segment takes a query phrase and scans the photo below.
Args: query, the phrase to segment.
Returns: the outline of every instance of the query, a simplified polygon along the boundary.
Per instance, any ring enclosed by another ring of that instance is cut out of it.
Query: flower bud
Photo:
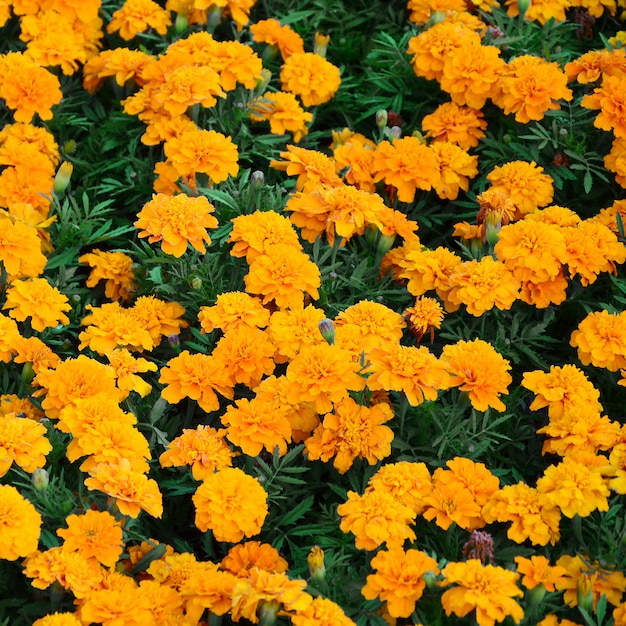
[[[72,154],[76,151],[77,147],[77,142],[74,140],[67,140],[63,145],[63,152],[66,154]]]
[[[318,327],[322,336],[330,345],[334,344],[335,334],[335,330],[333,321],[327,318],[325,318],[319,322]]]
[[[389,129],[388,134],[389,137],[392,142],[394,139],[398,139],[401,137],[402,131],[400,127],[398,126],[394,126]]]
[[[531,5],[531,0],[517,0],[517,5],[519,12],[520,16],[523,18],[530,7]]]
[[[314,546],[309,553],[307,557],[307,560],[311,577],[312,580],[319,583],[325,579],[324,551],[318,546]]]
[[[259,604],[257,615],[260,626],[272,626],[276,625],[277,613],[280,607],[279,603],[276,601],[262,601]]]
[[[540,604],[544,597],[546,593],[546,587],[542,584],[540,584],[527,591],[525,595],[530,605],[536,606]]]
[[[428,589],[433,589],[437,587],[437,577],[434,572],[429,570],[430,571],[425,572],[422,577]]]
[[[446,15],[445,11],[437,10],[432,12],[428,21],[428,25],[429,27],[442,22],[446,19]]]
[[[394,244],[396,237],[395,233],[391,235],[386,235],[382,234],[378,242],[377,248],[377,252],[382,255],[389,251]]]
[[[582,573],[577,580],[577,605],[588,612],[593,611],[593,593],[591,579],[587,574]]]
[[[214,4],[207,10],[206,30],[210,33],[213,33],[215,29],[220,23],[222,18],[223,8]]]
[[[265,183],[265,178],[263,172],[259,170],[254,170],[250,177],[250,181],[253,187],[258,189],[262,187]]]
[[[499,215],[492,213],[487,213],[484,224],[486,241],[491,249],[495,246],[499,239],[499,233],[502,227],[501,218]]]
[[[167,340],[169,345],[172,349],[178,353],[180,353],[181,348],[180,343],[180,339],[178,334],[173,333],[173,334],[168,335]]]
[[[326,56],[328,44],[330,39],[330,35],[325,35],[316,32],[315,34],[314,53],[320,56],[325,58]]]
[[[73,170],[73,164],[65,160],[59,167],[59,168],[54,179],[53,189],[56,194],[62,194],[68,186],[70,182],[71,177]]]
[[[29,362],[25,362],[22,369],[21,376],[22,380],[26,386],[30,385],[35,376],[35,373],[33,368],[33,364]]]
[[[262,94],[265,90],[271,79],[272,75],[271,71],[265,68],[263,68],[260,73],[260,77],[257,81],[255,87],[256,91]]]
[[[36,491],[41,492],[45,491],[49,484],[49,475],[47,471],[42,468],[37,468],[31,475],[31,481]]]
[[[198,290],[202,288],[203,280],[199,277],[193,277],[191,281],[191,286],[193,290]]]
[[[388,114],[385,109],[381,109],[376,112],[375,117],[377,127],[380,129],[384,128],[387,124],[388,120]]]
[[[181,34],[187,29],[188,25],[188,16],[182,13],[178,13],[175,20],[175,30],[177,34]]]

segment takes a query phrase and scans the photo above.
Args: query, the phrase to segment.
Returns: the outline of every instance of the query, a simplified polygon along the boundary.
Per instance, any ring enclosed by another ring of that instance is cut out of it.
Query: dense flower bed
[[[412,0],[408,2],[259,0],[0,0],[0,626],[291,624],[298,626],[445,624],[626,625],[626,423],[626,283],[620,269],[626,258],[626,73],[624,0]]]

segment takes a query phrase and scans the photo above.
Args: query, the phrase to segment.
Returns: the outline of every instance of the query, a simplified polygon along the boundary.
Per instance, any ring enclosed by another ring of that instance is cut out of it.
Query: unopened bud
[[[546,593],[546,587],[542,584],[538,584],[538,585],[527,591],[525,595],[530,605],[536,606],[541,603]]]
[[[492,213],[487,213],[484,224],[485,232],[485,239],[491,249],[495,246],[499,239],[499,233],[502,227],[501,218],[499,215]]]
[[[54,179],[53,189],[56,194],[62,194],[68,186],[70,182],[71,177],[73,170],[73,164],[65,160],[60,166],[58,170]]]
[[[258,92],[262,94],[265,90],[271,79],[272,75],[271,71],[265,68],[263,68],[260,73],[260,77],[258,78],[256,83],[255,88]]]
[[[314,546],[308,554],[307,558],[311,579],[316,582],[324,581],[326,572],[324,562],[324,551],[318,546]]]
[[[396,238],[396,233],[389,235],[382,234],[378,242],[377,248],[377,252],[382,255],[389,251],[393,245]]]
[[[325,35],[316,32],[315,37],[314,49],[314,53],[320,56],[325,58],[326,56],[328,44],[330,39],[330,35]]]
[[[531,0],[517,0],[517,5],[519,12],[520,16],[523,18],[530,7],[531,5]]]
[[[253,187],[259,189],[264,185],[265,181],[264,173],[259,170],[255,170],[250,177],[250,181]]]
[[[168,334],[167,340],[170,347],[175,351],[179,353],[181,349],[179,335],[174,333],[169,335]]]
[[[376,112],[375,117],[376,123],[379,129],[383,129],[387,125],[388,119],[388,114],[385,109],[381,109]]]
[[[41,492],[45,491],[49,484],[49,475],[47,471],[42,468],[37,468],[31,475],[31,481],[36,491]]]
[[[175,30],[177,34],[181,34],[187,29],[188,25],[188,16],[179,12],[176,17],[175,24]]]
[[[210,33],[214,32],[215,28],[218,26],[222,18],[223,8],[214,4],[207,10],[207,14],[206,30]]]
[[[372,224],[368,224],[365,230],[364,235],[365,240],[369,247],[375,244],[379,231],[379,230],[376,226]]]
[[[434,572],[430,570],[424,573],[423,577],[422,577],[428,589],[433,589],[437,587],[437,578]]]
[[[428,25],[431,26],[442,22],[446,19],[446,15],[445,11],[437,10],[432,12],[428,21]]]
[[[280,605],[277,601],[274,600],[270,601],[260,601],[257,615],[260,626],[274,626],[276,623],[277,615]]]
[[[577,580],[577,605],[588,612],[591,612],[593,608],[593,595],[591,579],[587,574],[582,573]]]
[[[334,344],[335,336],[335,329],[333,321],[328,318],[324,318],[319,322],[318,327],[322,336],[330,345]]]
[[[29,362],[25,362],[22,369],[21,376],[22,380],[26,386],[30,385],[35,376],[35,373],[33,368],[33,364]]]
[[[191,286],[193,290],[198,290],[202,288],[203,282],[201,278],[199,277],[193,277],[191,281]]]
[[[67,140],[63,145],[63,152],[68,155],[72,154],[76,151],[77,147],[77,142],[74,140]]]
[[[400,127],[398,126],[394,126],[390,128],[388,133],[390,140],[398,139],[401,137],[402,131]]]

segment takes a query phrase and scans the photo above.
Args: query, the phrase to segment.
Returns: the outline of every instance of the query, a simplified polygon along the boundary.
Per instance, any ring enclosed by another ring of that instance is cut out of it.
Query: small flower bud
[[[316,32],[315,37],[314,49],[314,53],[320,56],[325,58],[326,56],[328,44],[330,39],[330,35],[325,35]]]
[[[179,335],[174,333],[169,335],[168,334],[167,340],[169,345],[172,349],[178,353],[180,353],[181,348]]]
[[[593,596],[591,580],[587,574],[582,573],[577,580],[577,605],[588,612],[593,611]]]
[[[388,134],[390,140],[393,141],[394,139],[398,139],[402,136],[402,131],[400,127],[398,126],[394,126],[389,129]]]
[[[333,321],[327,318],[325,318],[319,322],[318,327],[322,336],[330,345],[334,344],[335,334],[335,330]]]
[[[422,577],[428,589],[433,589],[437,587],[437,577],[433,571],[426,571]]]
[[[364,238],[368,246],[373,246],[376,242],[379,230],[376,226],[372,224],[368,224],[365,230],[364,234]]]
[[[213,33],[215,29],[220,23],[222,18],[223,8],[214,4],[213,3],[207,11],[206,29],[209,33]]]
[[[396,237],[395,233],[391,235],[386,235],[382,234],[378,242],[377,248],[377,252],[382,255],[389,251],[394,244]]]
[[[505,144],[511,143],[513,141],[513,137],[508,133],[506,133],[503,137],[502,139]]]
[[[253,187],[258,189],[262,187],[265,183],[265,178],[263,172],[259,170],[255,170],[250,177],[250,181]]]
[[[31,475],[31,481],[36,491],[41,492],[45,491],[49,484],[49,475],[47,471],[42,468],[37,468]]]
[[[181,13],[177,13],[175,21],[175,30],[177,34],[181,34],[187,29],[188,25],[188,16]]]
[[[35,374],[32,363],[26,362],[23,366],[21,374],[21,378],[25,385],[29,386],[35,376]]]
[[[260,77],[257,81],[255,88],[259,93],[263,93],[265,90],[271,79],[272,75],[271,71],[265,68],[262,68]]]
[[[544,597],[546,593],[546,589],[543,584],[539,584],[526,592],[525,596],[528,601],[530,605],[536,606],[540,604]]]
[[[499,233],[502,227],[501,219],[499,215],[492,213],[488,213],[484,222],[485,232],[485,237],[486,241],[491,248],[495,246],[499,239]]]
[[[60,166],[56,174],[54,181],[53,188],[55,193],[59,194],[63,193],[68,186],[70,182],[71,177],[73,170],[73,164],[65,160]]]
[[[280,607],[279,603],[276,601],[262,601],[259,604],[257,615],[260,626],[272,626],[276,625],[277,613]]]
[[[431,26],[440,23],[444,21],[446,17],[445,11],[437,10],[432,12],[428,21],[428,25]]]
[[[201,278],[199,277],[193,277],[191,281],[191,286],[193,290],[198,290],[202,288],[203,282]]]
[[[531,5],[531,0],[517,0],[517,5],[519,12],[520,16],[523,18],[530,7]]]
[[[325,579],[324,551],[318,546],[314,546],[309,553],[307,557],[307,560],[311,577],[312,580],[319,583]]]
[[[376,112],[375,116],[376,124],[379,129],[383,129],[387,125],[388,119],[388,114],[385,109],[381,109]]]
[[[68,155],[72,154],[76,151],[77,147],[77,142],[74,140],[67,140],[63,145],[63,152]]]

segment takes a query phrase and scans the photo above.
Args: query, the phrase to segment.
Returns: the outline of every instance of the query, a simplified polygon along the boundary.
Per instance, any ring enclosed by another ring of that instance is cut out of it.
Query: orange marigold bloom
[[[237,146],[232,142],[231,138],[212,130],[189,130],[165,142],[164,147],[165,155],[181,176],[190,176],[202,173],[206,174],[212,183],[216,184],[227,180],[228,176],[236,176],[239,170]]]
[[[269,247],[266,253],[257,257],[251,262],[248,274],[243,278],[248,292],[261,295],[263,304],[273,301],[280,308],[302,308],[304,304],[304,293],[309,294],[313,299],[317,300],[319,296],[318,289],[321,284],[321,277],[319,268],[310,259],[308,255],[293,246],[279,243]]]
[[[42,251],[42,243],[36,229],[19,222],[0,216],[0,259],[8,275],[9,280],[24,277],[36,277],[43,273],[47,260]]]
[[[476,410],[485,412],[490,407],[502,412],[507,408],[500,399],[501,394],[508,395],[508,386],[512,381],[512,377],[508,372],[511,368],[509,361],[505,359],[495,350],[491,344],[480,339],[476,339],[472,341],[460,341],[453,345],[447,345],[443,348],[441,359],[451,376],[449,383],[451,387],[457,386],[468,394],[470,402]]]
[[[565,65],[564,70],[567,76],[569,82],[576,80],[582,84],[586,84],[596,82],[600,79],[606,76],[611,76],[626,77],[626,51],[622,48],[614,48],[611,50],[606,49],[598,50],[593,50],[581,55],[581,56]]]
[[[268,512],[267,501],[267,494],[259,482],[239,468],[225,468],[206,477],[193,496],[193,502],[196,509],[195,525],[203,532],[211,530],[216,540],[236,543],[247,537],[254,536],[260,532]]]
[[[334,404],[349,396],[349,391],[361,391],[365,386],[365,379],[359,375],[360,365],[354,362],[349,352],[336,346],[325,343],[321,343],[317,345],[306,346],[292,359],[287,368],[286,375],[289,382],[288,397],[291,402],[314,402],[316,411],[320,414],[330,412]]]
[[[570,345],[578,349],[578,357],[585,366],[591,364],[597,367],[602,367],[614,372],[620,369],[626,368],[626,313],[612,314],[605,310],[588,314],[580,323],[571,336]]]
[[[152,371],[157,371],[158,368],[156,364],[143,358],[134,358],[126,348],[121,349],[115,349],[106,355],[115,372],[117,386],[120,391],[127,398],[132,390],[136,392],[142,397],[146,397],[150,392],[153,387],[136,374]]]
[[[260,300],[245,293],[236,291],[224,293],[217,295],[215,306],[201,306],[198,318],[203,333],[208,333],[218,328],[225,332],[238,331],[243,327],[254,328],[265,328],[270,320],[270,312],[262,306]]]
[[[531,21],[537,21],[544,26],[551,18],[558,22],[562,22],[566,20],[566,12],[571,6],[570,0],[535,0],[529,7],[525,13],[525,19]],[[519,14],[519,8],[515,0],[505,0],[505,5],[507,8],[507,15],[511,17],[517,17]]]
[[[36,113],[44,122],[52,119],[52,107],[61,102],[62,96],[59,80],[45,68],[38,65],[20,52],[10,52],[5,55],[0,55],[0,99],[4,99],[7,107],[13,111],[16,122],[30,123]]]
[[[306,52],[294,52],[285,61],[280,72],[280,79],[283,90],[293,93],[298,96],[306,107],[318,106],[327,102],[334,96],[341,83],[340,70],[318,54]]]
[[[185,397],[196,400],[201,408],[208,413],[218,410],[220,405],[216,392],[227,398],[232,399],[234,383],[229,373],[224,368],[221,362],[209,355],[201,354],[191,354],[185,350],[169,361],[166,366],[161,368],[159,382],[167,385],[161,392],[162,397],[170,404],[176,404]]]
[[[407,320],[412,334],[415,335],[418,344],[425,335],[430,332],[431,344],[434,338],[434,330],[440,328],[444,318],[444,314],[443,309],[439,302],[433,298],[419,296],[416,300],[414,306],[407,308],[403,313],[403,317]]]
[[[127,589],[98,589],[89,594],[79,610],[80,619],[82,623],[115,624],[123,624],[127,626],[148,626],[155,623],[151,610],[152,606],[147,595],[143,594],[138,587]]]
[[[440,198],[453,200],[457,198],[460,190],[467,191],[469,186],[469,179],[475,177],[478,173],[477,165],[478,157],[469,155],[465,150],[457,145],[447,141],[432,142],[430,148],[438,158],[439,178],[433,183],[433,187]]]
[[[437,561],[420,550],[411,549],[405,552],[401,547],[378,552],[369,565],[376,571],[367,577],[367,582],[360,592],[368,600],[379,599],[386,602],[387,609],[392,618],[409,617],[414,610],[416,602],[421,598],[426,587],[426,583],[423,577],[427,572],[437,576],[439,572]]]
[[[417,515],[423,511],[425,505],[424,498],[432,492],[432,481],[427,466],[422,462],[418,463],[405,461],[383,465],[369,480],[366,491],[374,491],[390,493],[395,499],[411,509]]]
[[[8,288],[6,294],[6,301],[2,309],[10,309],[9,315],[19,321],[25,321],[27,317],[31,318],[30,323],[33,329],[41,332],[47,328],[54,327],[60,324],[67,325],[70,321],[65,312],[72,310],[67,297],[54,287],[45,278],[32,278],[28,280],[13,281]]]
[[[281,25],[279,21],[275,19],[265,19],[251,25],[249,29],[254,41],[267,43],[268,45],[277,47],[283,59],[284,60],[294,53],[304,53],[304,44],[302,38],[289,25]]]
[[[325,415],[322,422],[305,442],[305,450],[310,460],[321,460],[326,463],[334,456],[333,466],[343,475],[350,468],[356,458],[366,459],[370,465],[374,465],[391,454],[391,442],[394,437],[393,431],[383,424],[393,418],[393,411],[390,405],[383,403],[375,404],[370,407],[358,405],[352,398],[348,397],[335,404],[334,412]]]
[[[614,173],[616,182],[623,188],[626,188],[626,139],[622,138],[615,138],[612,143],[610,152],[605,156],[603,160],[605,168]],[[609,224],[604,224],[606,225],[610,227]]]
[[[137,319],[150,334],[156,346],[159,344],[162,337],[167,337],[173,334],[179,335],[181,329],[189,326],[188,322],[181,318],[185,313],[184,307],[176,302],[168,302],[157,298],[153,296],[140,296],[135,302],[133,307],[129,310],[133,317]]]
[[[0,485],[0,558],[13,561],[29,555],[37,550],[42,522],[41,516],[36,510],[32,503],[25,499],[16,488],[10,485]]]
[[[498,81],[499,93],[492,96],[494,103],[503,109],[505,114],[515,113],[516,122],[527,123],[532,120],[540,120],[544,118],[546,110],[560,110],[560,105],[557,100],[571,101],[573,94],[571,90],[566,87],[568,81],[566,75],[555,62],[549,62],[540,57],[528,55],[522,55],[509,62]]]
[[[183,626],[190,622],[194,624],[200,623],[200,619],[208,608],[211,614],[222,615],[228,612],[232,605],[231,600],[238,578],[229,572],[220,571],[215,563],[207,562],[201,562],[194,565],[180,586],[180,594],[185,602],[185,620],[182,622]]]
[[[291,425],[286,415],[287,409],[278,410],[271,401],[257,398],[250,400],[244,398],[236,401],[236,407],[229,406],[220,419],[227,428],[226,437],[234,444],[240,447],[244,454],[254,457],[259,455],[264,448],[271,455],[277,449],[280,456],[286,454],[288,444],[291,440]]]
[[[403,546],[406,539],[415,540],[416,536],[409,524],[413,522],[415,517],[411,509],[402,504],[389,493],[374,491],[365,491],[362,496],[352,491],[348,491],[348,500],[344,503],[339,505],[337,511],[341,519],[340,528],[344,533],[351,532],[355,535],[355,544],[357,548],[373,551],[385,542],[389,549]]]
[[[13,346],[17,353],[14,359],[14,363],[31,363],[34,373],[37,373],[43,369],[55,368],[61,360],[46,344],[37,337],[32,336],[28,338],[20,337],[14,340]]]
[[[27,143],[35,146],[40,155],[45,156],[56,168],[60,158],[58,146],[52,133],[45,128],[23,123],[17,123],[13,124],[6,124],[0,131],[0,147],[9,142],[14,141],[19,145]]]
[[[355,626],[355,622],[346,616],[342,609],[331,600],[318,596],[305,608],[290,616],[291,621],[294,626]]]
[[[459,617],[464,617],[475,609],[478,626],[493,626],[496,622],[502,622],[510,615],[516,624],[522,620],[524,613],[522,607],[513,599],[524,595],[517,585],[519,574],[494,565],[483,565],[479,559],[470,559],[466,562],[450,563],[441,571],[444,579],[440,584],[446,586],[456,583],[456,586],[446,590],[440,599],[447,616],[453,614]]]
[[[57,535],[64,539],[63,550],[70,551],[77,551],[87,559],[94,558],[107,567],[114,567],[123,551],[123,535],[121,526],[119,521],[106,511],[87,510],[83,515],[72,514],[66,518],[67,528],[57,530]]]
[[[15,343],[21,336],[15,321],[4,314],[0,313],[0,362],[9,363],[17,352],[17,349]]]
[[[446,366],[425,347],[403,346],[393,342],[388,342],[380,347],[373,348],[368,354],[369,364],[366,373],[368,374],[367,385],[370,390],[375,391],[383,389],[387,391],[403,391],[410,405],[416,406],[427,400],[435,400],[438,394],[438,390],[447,388],[449,383],[449,377],[446,371]]]
[[[333,155],[337,172],[342,172],[342,176],[346,183],[364,191],[375,192],[375,185],[372,174],[372,167],[373,155],[376,145],[370,140],[355,133],[346,141],[333,147]]]
[[[386,140],[380,142],[374,152],[372,166],[375,182],[383,180],[387,184],[397,188],[398,199],[402,202],[410,203],[414,201],[415,193],[418,188],[427,191],[440,184],[441,178],[437,153],[432,149],[421,142],[418,137],[408,136],[390,142]]]
[[[14,413],[17,417],[26,418],[39,422],[44,417],[44,413],[37,407],[33,404],[29,398],[21,398],[15,394],[2,394],[0,397],[0,415],[4,416],[10,413]]]
[[[537,480],[537,490],[545,495],[551,503],[559,507],[565,517],[572,518],[576,515],[583,517],[590,515],[594,510],[606,511],[609,509],[608,498],[610,491],[600,470],[569,456],[557,465],[551,465],[544,471],[544,475]]]
[[[491,256],[486,256],[481,259],[463,262],[459,265],[449,279],[450,290],[446,295],[446,308],[450,310],[457,309],[461,304],[465,304],[469,313],[477,317],[496,307],[501,310],[509,310],[518,296],[520,284],[511,271],[502,262],[494,260]]]
[[[221,568],[243,578],[248,576],[252,568],[256,568],[271,572],[282,573],[288,571],[288,562],[280,556],[277,550],[269,544],[255,541],[248,541],[243,543],[233,546],[222,560],[220,564]]]
[[[250,117],[253,122],[269,121],[271,133],[281,135],[289,132],[293,133],[293,143],[299,143],[302,138],[308,134],[307,124],[311,123],[314,115],[303,110],[297,100],[296,96],[290,92],[267,92],[250,103]]]
[[[545,556],[533,556],[529,559],[519,556],[514,559],[517,565],[517,572],[523,575],[522,584],[528,589],[532,589],[540,585],[550,592],[555,592],[555,584],[563,582],[563,576],[567,571],[564,567],[558,566],[551,566],[549,561]]]
[[[107,27],[107,33],[119,32],[122,39],[128,41],[134,38],[137,34],[146,32],[149,28],[153,28],[159,35],[165,35],[171,23],[170,13],[151,0],[125,0],[124,5],[113,13],[111,20]]]
[[[83,86],[88,93],[93,94],[101,87],[106,78],[113,77],[118,86],[122,87],[130,81],[141,86],[144,82],[141,77],[143,70],[154,59],[150,55],[143,51],[121,47],[110,50],[104,50],[88,60],[83,66]]]
[[[607,131],[613,130],[616,138],[626,138],[626,77],[608,76],[602,82],[601,87],[595,89],[593,94],[584,96],[581,102],[582,107],[594,110],[601,110],[594,121],[594,126]]]
[[[218,220],[211,214],[215,209],[205,196],[198,196],[154,194],[152,200],[145,204],[138,214],[138,219],[133,225],[140,230],[139,237],[149,237],[149,243],[161,242],[163,251],[176,257],[180,257],[186,252],[189,243],[196,250],[202,253],[207,252],[204,243],[210,244],[211,240],[206,229],[218,227]]]
[[[79,257],[78,262],[88,264],[91,270],[85,286],[92,288],[101,280],[105,280],[105,296],[112,300],[126,300],[130,299],[135,289],[135,278],[132,266],[133,262],[131,257],[121,252],[108,252],[96,249]]]
[[[74,613],[64,613],[54,612],[56,613],[49,614],[33,622],[33,626],[81,626],[82,623]]]
[[[500,58],[500,49],[494,46],[487,46],[463,39],[460,46],[450,51],[445,59],[443,70],[443,74],[440,79],[440,85],[443,90],[449,93],[453,101],[460,105],[466,105],[479,110],[485,105],[487,98],[495,96],[498,92],[498,82],[506,67],[505,61]]]
[[[160,455],[159,462],[162,467],[178,467],[190,464],[194,479],[201,481],[214,472],[232,465],[233,452],[224,440],[227,433],[225,429],[216,430],[210,426],[200,425],[194,429],[183,429],[183,434],[173,439],[168,445],[167,450]]]
[[[319,324],[325,317],[324,311],[310,304],[303,308],[289,309],[272,313],[268,330],[270,340],[277,350],[274,359],[276,363],[283,363],[293,358],[304,346],[322,343],[323,339],[319,331]]]
[[[280,156],[284,161],[270,160],[270,167],[286,172],[288,176],[298,176],[296,183],[296,191],[314,191],[319,185],[324,184],[331,186],[337,186],[343,184],[336,172],[336,165],[333,159],[318,151],[309,150],[288,144],[287,151],[280,152]]]
[[[438,106],[433,113],[425,116],[422,120],[422,128],[425,133],[425,137],[430,139],[434,142],[445,141],[458,145],[465,151],[477,146],[482,138],[486,136],[485,131],[487,124],[481,111],[465,106],[461,106],[453,102],[448,102]]]
[[[144,474],[133,469],[130,461],[125,458],[119,458],[116,462],[108,463],[99,463],[89,471],[90,476],[84,480],[88,489],[100,491],[115,499],[116,504],[122,514],[136,518],[142,509],[154,517],[160,518],[163,512],[162,497],[157,482],[149,478]]]
[[[560,537],[559,527],[561,516],[560,509],[543,494],[522,482],[514,485],[506,486],[494,493],[482,509],[482,515],[487,523],[500,522],[513,522],[507,531],[507,537],[517,543],[522,543],[528,540],[534,545],[554,545]]]
[[[45,466],[47,454],[53,449],[47,435],[46,427],[40,423],[25,417],[18,417],[14,412],[0,416],[0,477],[4,476],[9,470],[14,462],[25,471],[31,473],[37,469]]]

